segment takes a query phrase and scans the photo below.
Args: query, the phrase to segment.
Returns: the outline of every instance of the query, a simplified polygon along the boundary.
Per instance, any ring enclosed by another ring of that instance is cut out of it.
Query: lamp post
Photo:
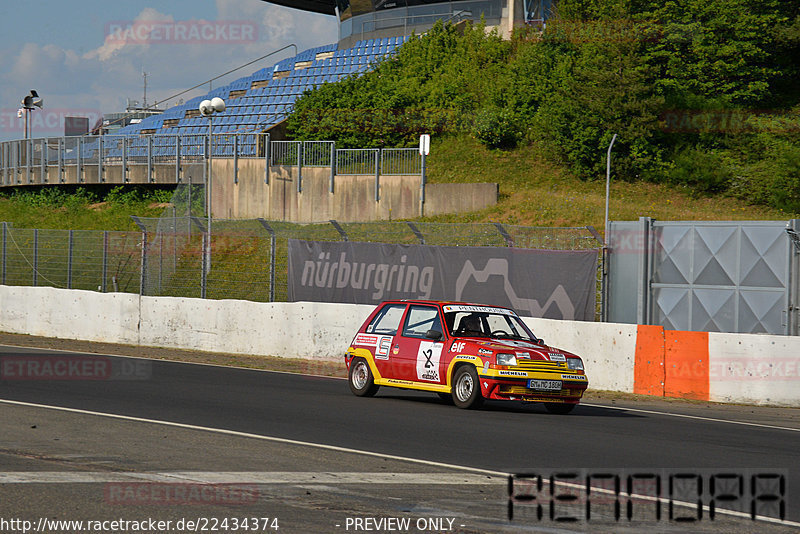
[[[602,295],[601,316],[603,321],[608,321],[608,275],[607,270],[609,255],[609,208],[610,186],[611,160],[611,154],[612,148],[617,137],[615,132],[608,147],[607,155],[605,210],[604,237],[602,267]]]
[[[206,272],[210,272],[211,258],[211,247],[212,203],[212,160],[213,154],[212,152],[213,114],[225,111],[226,107],[224,100],[218,97],[209,100],[207,99],[202,101],[199,106],[199,110],[201,114],[209,119],[208,145],[208,167],[206,189],[207,231],[206,262]]]
[[[24,97],[22,101],[23,106],[22,111],[24,114],[24,138],[28,139],[32,137],[31,131],[32,127],[30,119],[30,112],[34,110],[37,106],[40,110],[43,106],[43,99],[38,94],[36,90],[31,90],[29,95]]]
[[[607,163],[606,184],[605,207],[604,241],[606,246],[608,245],[609,217],[609,203],[610,183],[611,161],[611,151],[618,134],[614,133],[607,151]]]

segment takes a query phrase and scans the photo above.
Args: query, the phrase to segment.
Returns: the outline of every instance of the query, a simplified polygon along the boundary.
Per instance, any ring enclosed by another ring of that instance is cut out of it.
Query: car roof
[[[474,306],[495,308],[508,309],[512,309],[505,306],[490,304],[475,303],[460,301],[441,301],[435,300],[413,299],[395,299],[384,301],[381,305],[388,303],[419,304],[435,305],[440,306],[451,305]]]

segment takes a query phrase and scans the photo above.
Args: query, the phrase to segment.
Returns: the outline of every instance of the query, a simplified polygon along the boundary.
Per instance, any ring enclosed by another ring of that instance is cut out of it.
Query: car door
[[[392,352],[393,372],[396,378],[417,382],[436,384],[445,384],[444,374],[445,362],[441,361],[445,338],[441,337],[438,341],[426,338],[426,333],[430,330],[443,331],[438,307],[433,305],[411,304],[407,311],[401,332],[395,338],[395,345]]]
[[[363,344],[369,348],[372,353],[376,367],[382,378],[393,378],[392,365],[390,358],[390,352],[396,343],[398,330],[406,309],[407,305],[400,303],[387,303],[377,312],[365,329],[363,334],[359,334],[356,338],[356,344]]]

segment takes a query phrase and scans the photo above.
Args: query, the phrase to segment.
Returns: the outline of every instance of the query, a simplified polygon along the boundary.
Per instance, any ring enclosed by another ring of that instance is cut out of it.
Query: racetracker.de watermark
[[[555,19],[546,22],[544,38],[549,41],[575,43],[612,43],[635,42],[656,42],[664,39],[666,32],[664,26],[656,21],[636,21],[628,19],[594,20],[580,21]],[[684,32],[679,32],[680,37],[685,39]],[[672,34],[676,33],[677,27],[673,29]]]
[[[800,133],[800,115],[783,113],[776,110],[751,110],[743,109],[708,111],[700,110],[667,110],[661,113],[659,117],[663,131],[671,133],[711,133],[734,134],[763,131],[782,134],[793,133]]]
[[[28,114],[29,125],[32,137],[55,136],[65,136],[65,119],[75,117],[88,118],[88,125],[90,129],[102,118],[102,112],[96,109],[82,108],[46,108],[31,110]],[[20,113],[18,108],[1,108],[0,113],[0,132],[17,134],[21,137],[24,133],[25,117]]]
[[[254,22],[245,20],[219,20],[215,21],[197,20],[175,21],[116,21],[108,22],[105,26],[105,43],[125,44],[237,44],[254,42],[258,40],[258,27]]]
[[[149,380],[152,376],[152,362],[145,360],[125,359],[100,356],[5,356],[0,359],[0,380],[15,381],[55,381],[78,380]]]
[[[109,504],[116,505],[132,505],[136,506],[149,505],[249,505],[257,502],[260,496],[260,491],[257,485],[223,483],[217,484],[179,483],[121,483],[107,483],[104,488],[105,501]]]

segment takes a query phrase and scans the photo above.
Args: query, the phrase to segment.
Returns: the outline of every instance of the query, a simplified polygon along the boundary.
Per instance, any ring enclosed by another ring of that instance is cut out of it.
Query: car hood
[[[551,356],[555,354],[563,355],[565,357],[578,357],[571,353],[545,344],[518,340],[502,339],[493,339],[462,337],[458,337],[455,342],[462,342],[476,347],[480,352],[491,351],[495,353],[499,352],[515,354],[517,357],[528,358],[535,360],[551,361]]]

